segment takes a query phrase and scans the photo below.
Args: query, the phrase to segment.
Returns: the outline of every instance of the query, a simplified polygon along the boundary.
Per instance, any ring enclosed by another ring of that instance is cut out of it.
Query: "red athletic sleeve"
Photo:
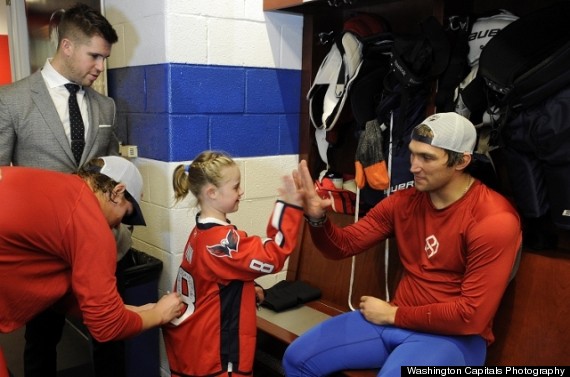
[[[314,244],[327,258],[334,259],[343,259],[358,254],[367,250],[390,237],[392,233],[392,221],[390,215],[393,210],[393,201],[392,197],[388,197],[379,203],[357,222],[348,226],[341,228],[335,225],[328,219],[322,227],[310,227],[311,236]]]
[[[87,205],[78,205],[67,225],[66,231],[70,233],[63,241],[70,243],[64,247],[68,251],[72,272],[71,279],[72,289],[77,299],[85,324],[94,338],[101,342],[126,338],[138,334],[142,328],[142,320],[139,315],[126,309],[122,300],[117,290],[115,274],[117,253],[116,244],[111,231],[100,210]],[[99,206],[85,184],[86,191],[84,196],[79,196],[80,201],[94,201],[95,205]]]

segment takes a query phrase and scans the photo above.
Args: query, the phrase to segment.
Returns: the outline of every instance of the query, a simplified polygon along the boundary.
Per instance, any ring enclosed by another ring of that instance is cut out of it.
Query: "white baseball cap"
[[[436,147],[460,153],[465,153],[472,154],[474,150],[477,138],[476,130],[473,124],[466,118],[454,112],[440,113],[431,115],[420,124],[413,129],[411,137],[414,140],[426,143]],[[428,126],[433,133],[433,137],[422,136],[417,133],[417,129],[422,125]]]
[[[127,193],[126,197],[133,205],[133,210],[132,214],[124,216],[121,222],[130,225],[146,225],[140,206],[140,202],[142,198],[143,182],[142,176],[134,164],[125,158],[117,156],[100,157],[104,162],[104,166],[100,169],[100,173],[103,174],[117,182],[125,184]]]

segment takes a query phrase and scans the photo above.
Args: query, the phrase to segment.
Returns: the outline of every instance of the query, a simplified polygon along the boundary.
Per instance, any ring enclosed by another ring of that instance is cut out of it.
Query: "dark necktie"
[[[85,131],[84,124],[78,104],[76,94],[80,87],[75,84],[68,83],[64,85],[70,93],[68,102],[69,102],[70,129],[71,137],[71,149],[77,163],[79,165],[85,145],[84,135]]]

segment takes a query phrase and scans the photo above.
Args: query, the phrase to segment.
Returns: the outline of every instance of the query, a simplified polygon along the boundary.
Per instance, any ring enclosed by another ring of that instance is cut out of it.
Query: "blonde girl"
[[[230,223],[226,215],[238,211],[243,192],[239,167],[229,155],[215,151],[205,151],[196,157],[189,166],[180,165],[174,170],[173,183],[176,199],[180,200],[192,193],[199,211],[196,217],[196,224],[189,236],[174,287],[175,291],[181,294],[186,307],[182,315],[163,328],[163,333],[172,376],[252,376],[256,341],[256,299],[254,279],[260,276],[280,271],[286,259],[295,248],[303,214],[301,206],[302,200],[291,177],[284,177],[282,187],[278,189],[279,197],[270,216],[265,237],[251,236]]]

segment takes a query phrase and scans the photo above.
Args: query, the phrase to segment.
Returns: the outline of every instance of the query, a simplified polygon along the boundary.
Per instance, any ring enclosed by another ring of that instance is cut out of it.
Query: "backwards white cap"
[[[476,144],[477,136],[474,125],[466,118],[454,112],[438,113],[430,116],[412,130],[412,139],[418,141],[426,143],[439,148],[450,150],[455,152],[472,154]],[[417,133],[417,128],[422,125],[428,126],[432,131],[434,136],[430,137],[422,136]]]
[[[100,173],[105,175],[117,182],[125,184],[128,195],[126,197],[133,205],[133,213],[124,217],[122,221],[123,223],[131,225],[146,225],[140,206],[140,202],[142,198],[143,182],[142,176],[134,164],[123,157],[115,156],[100,157],[104,162],[104,166],[100,169]]]

